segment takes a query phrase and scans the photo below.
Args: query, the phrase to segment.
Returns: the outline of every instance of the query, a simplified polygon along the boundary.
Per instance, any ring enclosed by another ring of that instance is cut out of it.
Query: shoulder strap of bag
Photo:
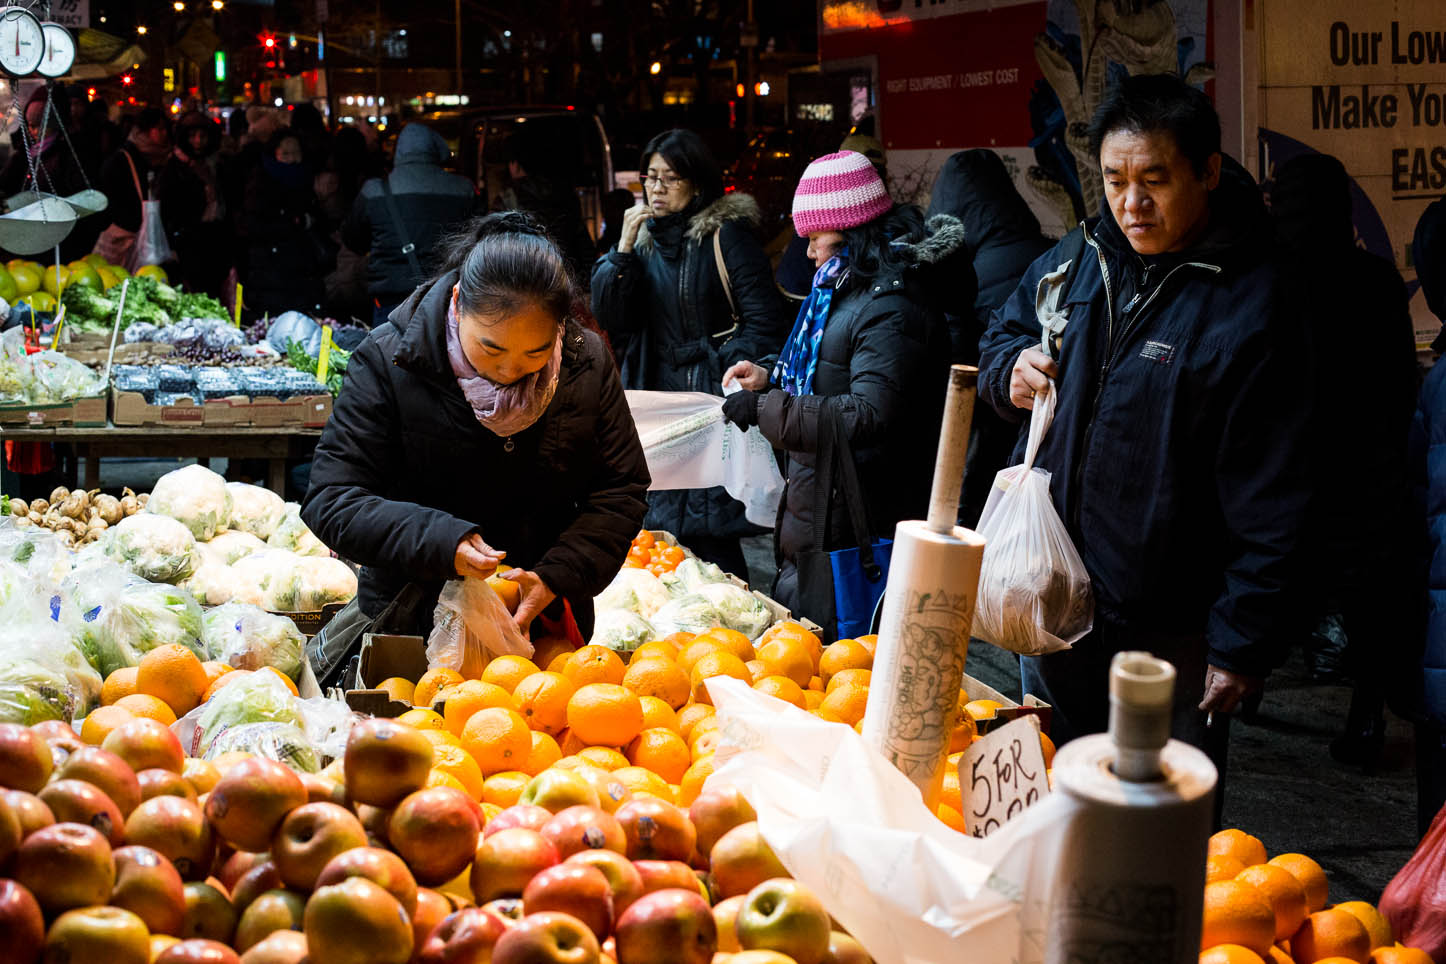
[[[146,197],[141,184],[136,166],[129,150],[122,149],[122,153],[125,157],[130,168],[138,197],[141,202],[145,201]]]
[[[409,266],[414,276],[414,284],[421,284],[424,279],[420,263],[415,253],[415,245],[409,238],[390,184],[389,175],[381,178],[385,199],[394,229],[398,237],[402,242],[401,252],[407,257]]]
[[[820,552],[825,551],[830,525],[831,505],[836,463],[835,426],[832,416],[833,405],[831,398],[825,397],[820,400],[818,419],[818,446],[815,465],[813,513],[813,549]]]
[[[1068,256],[1069,264],[1065,277],[1061,286],[1060,303],[1067,304],[1067,299],[1083,262],[1085,249],[1087,245],[1085,222],[1081,221],[1075,231],[1071,232],[1065,252]]]
[[[863,570],[870,580],[876,580],[882,572],[873,557],[873,539],[867,506],[840,408],[835,405],[832,412],[835,437],[835,451],[838,464],[840,485]]]
[[[729,330],[718,334],[712,337],[725,337],[736,332],[739,326],[740,319],[732,288],[731,281],[721,243],[721,227],[714,232],[713,239],[713,248],[718,274],[728,302],[733,325]]]
[[[1068,297],[1085,259],[1086,240],[1086,224],[1082,221],[1076,229],[1066,236],[1062,253],[1066,258],[1063,269],[1063,277],[1059,278],[1057,268],[1052,277],[1058,278],[1057,285],[1050,296],[1047,309],[1041,309],[1041,303],[1037,297],[1037,309],[1041,310],[1040,320],[1044,330],[1041,346],[1046,355],[1052,359],[1058,360],[1058,343],[1069,316]],[[1046,315],[1057,324],[1053,325],[1046,323]],[[1050,277],[1041,282],[1041,290]]]

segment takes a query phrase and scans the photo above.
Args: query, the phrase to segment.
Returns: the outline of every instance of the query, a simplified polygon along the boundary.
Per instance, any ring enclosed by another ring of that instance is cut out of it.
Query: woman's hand
[[[735,382],[740,388],[751,391],[760,391],[768,387],[769,371],[751,361],[744,360],[737,363],[730,367],[725,373],[722,380],[722,385],[726,388]]]
[[[521,600],[515,613],[514,620],[521,631],[526,633],[532,621],[546,609],[556,598],[555,594],[535,572],[519,569],[511,569],[501,574],[501,578],[517,583],[521,589]]]
[[[650,210],[640,202],[624,213],[621,233],[617,248],[620,253],[627,253],[632,252],[642,226],[651,216]]]
[[[455,550],[454,565],[457,575],[464,577],[470,576],[484,579],[493,575],[499,563],[506,557],[506,553],[493,549],[484,542],[480,534],[472,533],[462,539]]]

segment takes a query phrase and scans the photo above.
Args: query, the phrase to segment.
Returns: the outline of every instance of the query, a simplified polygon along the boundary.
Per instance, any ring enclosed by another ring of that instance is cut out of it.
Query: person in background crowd
[[[972,305],[975,293],[961,222],[947,215],[926,221],[916,205],[895,207],[879,175],[862,154],[843,151],[814,160],[799,183],[792,218],[816,267],[813,289],[776,364],[740,361],[725,372],[725,386],[736,382],[742,389],[724,400],[724,418],[743,429],[756,425],[774,447],[786,450],[788,484],[776,542],[781,562],[774,595],[782,604],[827,625],[827,614],[809,612],[799,591],[798,554],[814,545],[815,511],[818,443],[823,419],[836,409],[852,447],[874,537],[891,537],[897,521],[926,515],[948,378],[949,342],[944,305]],[[848,513],[839,491],[831,493],[830,525],[825,548],[836,549],[857,544],[846,536]]]
[[[343,243],[354,252],[369,254],[367,271],[376,324],[384,323],[389,315],[422,282],[433,267],[440,239],[448,228],[475,214],[477,205],[475,189],[467,179],[443,169],[452,152],[442,137],[426,125],[415,121],[404,127],[398,138],[393,171],[388,176],[365,181],[340,232]],[[410,258],[405,249],[413,245]]]
[[[995,312],[981,344],[980,394],[1004,419],[1024,420],[1040,391],[1056,390],[1059,408],[1035,464],[1051,472],[1051,498],[1089,572],[1095,604],[1093,630],[1066,651],[1020,658],[1024,687],[1054,706],[1053,732],[1059,742],[1108,729],[1108,667],[1115,652],[1144,649],[1172,662],[1177,670],[1173,735],[1208,751],[1224,778],[1229,715],[1284,658],[1301,622],[1293,568],[1310,495],[1305,475],[1310,386],[1299,357],[1299,319],[1279,299],[1270,246],[1270,223],[1259,190],[1243,169],[1221,156],[1219,120],[1208,98],[1173,75],[1137,75],[1113,84],[1088,128],[1105,186],[1100,215],[1086,223],[1081,266],[1068,295],[1069,318],[1053,360],[1043,352],[1035,304],[1041,277],[1058,269],[1081,238],[1074,232],[1033,265],[1004,306]]]
[[[1356,246],[1349,175],[1335,157],[1309,153],[1278,167],[1270,194],[1285,300],[1300,313],[1310,346],[1314,412],[1311,451],[1318,459],[1312,475],[1315,488],[1302,556],[1312,568],[1305,582],[1317,595],[1309,615],[1315,619],[1338,613],[1347,641],[1345,664],[1355,688],[1343,736],[1332,744],[1332,754],[1340,761],[1372,766],[1385,742],[1384,708],[1388,682],[1402,675],[1401,656],[1413,634],[1410,614],[1415,611],[1409,535],[1411,530],[1407,446],[1417,393],[1415,342],[1405,285],[1395,265]],[[1351,438],[1354,457],[1339,460],[1335,442]]]
[[[516,622],[525,631],[536,616],[567,625],[570,610],[582,639],[592,633],[592,601],[617,573],[646,511],[647,466],[615,366],[600,338],[568,317],[574,291],[562,254],[533,219],[516,211],[476,219],[446,249],[440,273],[416,290],[353,354],[345,386],[318,446],[302,517],[326,543],[362,565],[357,603],[373,619],[410,583],[428,596],[420,617],[428,623],[443,581],[460,576],[488,577],[504,557],[514,568],[503,575],[522,587]],[[480,480],[506,498],[479,498]]]
[[[318,222],[311,173],[305,162],[300,140],[284,128],[274,135],[260,168],[254,173],[247,191],[240,222],[247,253],[247,274],[245,280],[245,306],[255,314],[268,313],[273,317],[291,309],[318,315],[324,300],[323,276],[331,269],[334,256],[316,230]]]
[[[933,187],[928,215],[949,214],[961,219],[978,284],[978,296],[968,312],[949,318],[954,363],[978,365],[980,339],[988,325],[990,314],[1007,300],[1030,265],[1053,246],[1042,234],[1038,220],[1021,195],[999,155],[990,150],[978,149],[953,154],[941,168]],[[961,499],[960,523],[968,527],[976,526],[998,471],[1007,467],[1019,435],[1019,424],[1001,419],[988,405],[976,407],[973,423],[973,436]]]
[[[761,217],[756,202],[746,195],[723,192],[721,168],[700,137],[691,131],[674,129],[653,137],[641,156],[646,202],[627,210],[618,244],[594,266],[591,289],[593,313],[608,335],[620,361],[624,386],[629,389],[721,393],[724,371],[740,361],[753,359],[770,366],[786,334],[782,303],[775,288],[767,258],[753,233]],[[746,520],[742,504],[718,487],[705,490],[671,490],[650,493],[647,527],[670,531],[703,558],[737,574],[748,571],[738,538],[756,531]],[[721,248],[735,314],[715,254],[715,241]]]
[[[90,102],[77,97],[73,114],[78,114],[73,139],[83,167],[92,180],[98,182],[103,163],[120,146],[119,128],[109,120],[109,106],[103,97]]]
[[[171,154],[170,133],[166,117],[159,108],[148,107],[136,113],[123,145],[102,166],[98,187],[109,199],[108,207],[96,220],[109,219],[109,225],[102,230],[93,249],[112,263],[125,265],[142,224],[143,203],[149,191],[152,175],[160,170]]]
[[[1419,832],[1424,836],[1434,816],[1446,805],[1446,366],[1439,357],[1446,352],[1446,328],[1431,345],[1438,358],[1427,376],[1420,397],[1413,430],[1413,473],[1422,494],[1417,506],[1425,511],[1427,615],[1419,674],[1420,686],[1417,693],[1422,705],[1416,729]],[[1436,200],[1426,210],[1417,224],[1413,244],[1414,261],[1427,305],[1436,317],[1446,322],[1446,200]]]
[[[23,191],[52,193],[62,198],[86,189],[90,183],[62,127],[71,122],[69,100],[64,87],[41,87],[34,92],[26,104],[21,131],[11,140],[17,146],[0,174],[0,198],[6,198]],[[74,227],[59,246],[62,261],[71,261],[88,254],[102,228],[104,217],[78,217]]]
[[[372,318],[374,309],[367,290],[367,257],[342,243],[341,228],[350,214],[365,181],[371,177],[380,175],[362,132],[351,126],[342,126],[333,137],[330,162],[327,175],[333,186],[330,195],[322,202],[324,216],[337,244],[337,267],[326,277],[326,294],[329,313],[336,317]]]
[[[221,142],[220,126],[200,111],[192,111],[181,117],[175,131],[176,148],[157,178],[156,195],[161,204],[161,217],[180,268],[178,281],[191,291],[220,293],[231,264],[232,238],[225,219],[225,207],[213,157]]]
[[[559,244],[569,261],[569,267],[575,277],[583,277],[596,259],[594,243],[584,223],[580,203],[568,172],[575,160],[559,156],[554,146],[528,130],[536,125],[523,125],[507,140],[508,168],[515,208],[535,217]]]

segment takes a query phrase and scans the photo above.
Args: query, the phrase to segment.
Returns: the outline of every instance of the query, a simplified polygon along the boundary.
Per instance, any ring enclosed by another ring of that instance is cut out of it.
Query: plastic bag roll
[[[918,789],[931,810],[938,803],[964,671],[985,540],[972,531],[957,526],[949,533],[935,532],[923,521],[904,521],[897,526],[863,732],[864,740],[894,764]]]
[[[1074,740],[1059,749],[1053,768],[1056,795],[1067,799],[1067,825],[1058,836],[1046,964],[1104,960],[1136,960],[1167,964],[1194,964],[1198,960],[1208,841],[1211,831],[1216,770],[1204,752],[1172,739],[1159,754],[1164,779],[1145,783],[1124,781],[1112,771],[1118,748],[1110,735],[1100,734]]]

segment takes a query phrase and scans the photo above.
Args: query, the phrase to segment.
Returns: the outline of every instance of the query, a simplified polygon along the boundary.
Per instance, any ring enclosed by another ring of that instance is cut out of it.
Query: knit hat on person
[[[841,231],[867,223],[892,210],[893,203],[876,169],[864,155],[851,151],[842,151],[816,159],[808,166],[795,192],[792,215],[797,233],[801,238],[818,231]]]

